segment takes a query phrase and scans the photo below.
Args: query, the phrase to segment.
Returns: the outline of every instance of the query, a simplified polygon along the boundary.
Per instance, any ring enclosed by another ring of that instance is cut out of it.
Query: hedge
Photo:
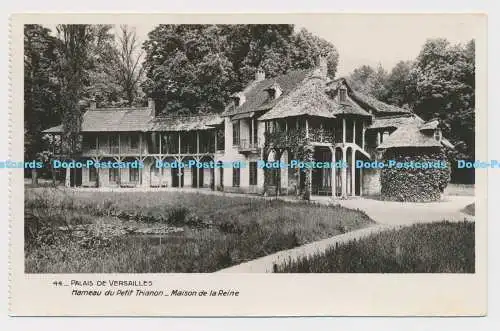
[[[384,200],[412,202],[427,202],[440,200],[442,194],[450,180],[450,169],[448,165],[445,169],[435,168],[420,169],[412,168],[383,168],[381,172],[381,195]],[[400,162],[441,162],[447,160],[445,155],[441,149],[435,148],[428,148],[426,149],[420,148],[406,149],[390,149],[385,152],[383,156],[384,161],[393,160]]]

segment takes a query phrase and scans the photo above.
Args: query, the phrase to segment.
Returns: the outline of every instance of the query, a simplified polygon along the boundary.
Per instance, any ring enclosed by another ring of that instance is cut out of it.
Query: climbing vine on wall
[[[407,168],[399,168],[395,167],[382,169],[381,174],[381,196],[385,200],[412,202],[423,202],[436,201],[440,199],[450,179],[450,166],[442,168],[436,167],[417,168],[413,167]],[[391,149],[385,152],[383,156],[384,160],[394,160],[402,164],[408,164],[417,162],[421,164],[438,164],[447,160],[444,152],[439,149],[431,149],[425,150],[415,149]]]
[[[307,137],[304,130],[294,129],[296,130],[265,132],[264,159],[265,162],[272,150],[275,154],[275,160],[280,160],[284,152],[287,151],[297,160],[306,162],[310,162],[314,160],[314,148]],[[311,191],[311,177],[312,173],[311,169],[305,169],[300,171],[305,178],[305,187],[300,187],[300,191],[299,193],[303,199],[308,200],[310,199]],[[267,170],[265,173],[264,192],[267,192],[267,184],[272,180],[268,177],[273,174]],[[280,188],[280,171],[277,171],[276,188],[276,194],[279,194]]]

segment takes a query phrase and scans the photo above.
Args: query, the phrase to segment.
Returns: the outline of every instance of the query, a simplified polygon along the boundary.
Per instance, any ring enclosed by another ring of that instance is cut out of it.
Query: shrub
[[[380,178],[381,184],[381,194],[383,199],[395,201],[420,202],[426,202],[439,200],[450,179],[450,169],[447,165],[444,169],[434,167],[425,169],[387,167],[382,169]],[[394,160],[397,162],[429,162],[436,163],[446,161],[446,156],[440,149],[428,149],[425,151],[415,148],[412,149],[389,149],[384,154],[384,160]]]

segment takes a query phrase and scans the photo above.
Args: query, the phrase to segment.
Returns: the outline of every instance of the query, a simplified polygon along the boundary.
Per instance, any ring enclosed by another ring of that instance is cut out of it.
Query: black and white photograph
[[[437,273],[474,274],[476,270],[475,176],[482,166],[475,152],[476,122],[476,47],[474,30],[463,28],[459,19],[441,24],[435,17],[411,34],[384,16],[351,30],[347,20],[334,17],[328,20],[264,24],[24,24],[24,159],[5,166],[24,168],[24,270],[25,274],[190,273]]]

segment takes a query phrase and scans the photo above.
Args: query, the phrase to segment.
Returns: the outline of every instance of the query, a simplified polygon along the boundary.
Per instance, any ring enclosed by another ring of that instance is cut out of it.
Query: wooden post
[[[140,162],[144,163],[144,161],[142,157],[142,133],[139,133],[139,158]],[[140,168],[138,169],[139,173],[139,181],[141,187],[143,183],[143,172],[144,168]]]
[[[200,169],[197,165],[196,167],[197,174],[196,181],[196,187],[199,188],[200,176]],[[197,153],[199,156],[199,131],[196,131],[197,139]],[[195,160],[198,162],[200,161],[200,158],[199,158]]]
[[[252,146],[253,144],[253,131],[254,125],[253,118],[251,118],[250,121],[250,133],[249,138],[250,136],[250,142],[249,146]]]
[[[179,157],[180,160],[181,148],[181,133],[179,130],[178,135],[178,153],[177,153]]]
[[[160,153],[157,153],[161,155],[160,156],[163,154],[162,145],[162,135],[161,131],[158,135],[159,141],[159,150],[158,152]]]
[[[379,146],[381,142],[381,136],[380,132],[377,132],[377,146]]]
[[[363,196],[362,195],[363,179],[362,181],[363,177],[363,168],[360,168],[360,173],[359,186],[360,184],[359,196]]]
[[[121,134],[118,134],[118,148],[119,146],[118,150],[120,151],[118,153],[121,157]]]
[[[366,123],[362,122],[362,148],[364,151],[365,147],[365,133],[366,131],[365,124]]]
[[[306,116],[306,139],[310,138],[309,137],[309,126],[308,119]]]
[[[343,134],[343,138],[342,143],[344,143],[345,145],[346,141],[346,119],[344,118],[342,119],[343,123],[342,121],[343,125],[343,131],[342,129]]]
[[[357,143],[356,140],[356,121],[357,120],[353,119],[353,141],[351,141],[355,144]]]
[[[342,168],[342,191],[342,196],[345,197],[347,196],[347,168],[343,167]],[[347,163],[346,154],[346,149],[344,146],[342,149],[343,156],[342,161],[345,163]]]
[[[215,132],[214,141],[214,145],[215,143],[214,150],[214,164],[215,162],[215,154],[217,151],[217,129],[215,129],[214,134]]]
[[[355,148],[352,148],[351,165],[351,196],[355,196],[355,152],[356,152]]]
[[[335,161],[336,163],[335,156],[335,148],[331,148],[332,152],[332,159],[331,178],[332,196],[333,199],[335,197],[336,191],[336,174]]]

